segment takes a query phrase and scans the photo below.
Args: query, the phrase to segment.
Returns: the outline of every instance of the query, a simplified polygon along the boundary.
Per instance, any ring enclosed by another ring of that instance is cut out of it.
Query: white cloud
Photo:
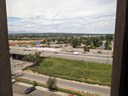
[[[116,0],[6,0],[7,2],[7,11],[8,17],[14,17],[23,18],[19,20],[14,20],[14,22],[10,22],[9,20],[9,30],[14,31],[22,31],[41,32],[89,32],[87,33],[92,32],[98,33],[101,32],[105,33],[107,32],[114,33],[115,17],[116,4]]]

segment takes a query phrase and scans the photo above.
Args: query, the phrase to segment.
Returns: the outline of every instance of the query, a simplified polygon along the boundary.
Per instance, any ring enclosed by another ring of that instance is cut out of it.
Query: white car
[[[77,52],[73,52],[73,55],[79,55],[79,53]]]

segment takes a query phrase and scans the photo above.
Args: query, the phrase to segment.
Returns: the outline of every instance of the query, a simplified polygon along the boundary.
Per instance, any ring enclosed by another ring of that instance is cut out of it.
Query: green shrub
[[[36,81],[33,81],[33,86],[37,86],[38,85]]]
[[[102,54],[102,52],[100,51],[96,52],[99,54]]]
[[[53,77],[49,77],[49,79],[47,81],[47,85],[49,90],[54,91],[58,90],[57,89],[57,79]]]

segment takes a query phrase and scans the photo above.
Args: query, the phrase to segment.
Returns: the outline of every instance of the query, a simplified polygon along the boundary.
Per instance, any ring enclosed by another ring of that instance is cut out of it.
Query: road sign
[[[41,43],[42,42],[39,41],[35,42],[35,45],[40,45]]]

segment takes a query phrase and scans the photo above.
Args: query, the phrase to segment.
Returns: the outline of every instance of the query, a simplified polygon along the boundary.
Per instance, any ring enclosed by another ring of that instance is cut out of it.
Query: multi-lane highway
[[[72,52],[61,52],[57,53],[51,52],[41,52],[41,56],[44,57],[50,57],[48,56],[53,57],[62,58],[69,59],[78,60],[82,60],[92,62],[102,63],[107,64],[112,64],[112,56],[111,55],[109,56],[110,55],[97,54],[83,53],[81,53],[77,55],[73,55]],[[15,49],[17,48],[12,48],[12,50],[10,50],[10,54],[32,54],[36,52],[34,51],[24,51],[24,48],[20,47],[22,48],[19,48]]]

